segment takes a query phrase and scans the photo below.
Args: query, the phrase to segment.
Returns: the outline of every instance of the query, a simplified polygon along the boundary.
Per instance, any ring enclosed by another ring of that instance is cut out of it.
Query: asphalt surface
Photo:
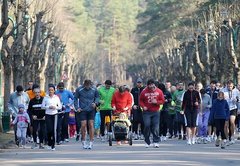
[[[0,163],[4,166],[21,166],[44,165],[54,165],[63,166],[71,164],[71,166],[76,165],[98,165],[109,166],[116,165],[114,166],[129,165],[196,165],[194,166],[202,165],[206,166],[211,165],[235,166],[240,165],[240,141],[238,141],[233,145],[226,147],[226,149],[222,149],[214,146],[214,143],[204,144],[187,145],[186,141],[174,139],[161,142],[159,148],[145,148],[144,143],[142,140],[133,141],[133,147],[127,144],[123,144],[117,147],[116,142],[113,142],[113,146],[108,146],[108,142],[102,142],[99,140],[95,140],[93,149],[89,150],[83,149],[80,142],[76,142],[75,139],[71,139],[70,142],[56,146],[56,151],[35,149],[30,148],[31,144],[27,145],[26,149],[18,148],[14,146],[0,151]]]

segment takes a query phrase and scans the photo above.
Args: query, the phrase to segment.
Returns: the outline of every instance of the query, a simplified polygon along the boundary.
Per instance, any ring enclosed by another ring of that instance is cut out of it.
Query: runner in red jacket
[[[112,98],[112,103],[113,113],[115,114],[119,114],[123,112],[128,113],[126,114],[130,115],[130,113],[133,101],[132,97],[130,93],[131,92],[126,91],[124,86],[120,86],[119,89],[120,90],[117,90],[114,94]]]

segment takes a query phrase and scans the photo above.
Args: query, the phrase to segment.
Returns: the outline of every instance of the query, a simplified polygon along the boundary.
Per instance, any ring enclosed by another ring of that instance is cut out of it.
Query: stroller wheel
[[[109,135],[109,146],[112,146],[112,135]]]
[[[132,146],[133,140],[132,142],[133,138],[132,134],[133,133],[129,134],[129,145]]]

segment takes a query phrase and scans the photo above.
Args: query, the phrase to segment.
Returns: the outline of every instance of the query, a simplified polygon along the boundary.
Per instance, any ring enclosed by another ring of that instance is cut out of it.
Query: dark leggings
[[[132,110],[133,120],[132,125],[133,133],[138,134],[138,126],[140,123],[141,127],[141,134],[143,134],[144,128],[143,118],[142,114],[142,110],[140,108],[138,109]]]
[[[78,136],[80,133],[81,125],[80,112],[76,112],[75,114],[76,124],[76,132]]]
[[[108,116],[110,117],[110,122],[111,120],[111,110],[100,110],[101,123],[100,130],[101,136],[104,136],[105,128],[105,117]],[[109,132],[111,132],[111,126],[109,129]]]
[[[160,117],[159,130],[160,128],[159,136],[166,136],[167,134],[168,125],[168,121],[169,117],[168,118],[169,114],[168,116],[168,111],[163,110],[163,111],[160,112]]]
[[[227,120],[223,119],[215,119],[216,134],[218,138],[221,133],[221,137],[223,140],[227,138],[226,137],[224,130],[225,126],[225,121]]]
[[[56,138],[57,136],[56,141],[58,143],[60,143],[60,141],[64,141],[63,134],[63,122],[64,114],[61,113],[61,114],[56,115],[58,116],[57,127],[57,131]]]
[[[69,112],[65,112],[64,115],[62,123],[62,139],[65,140],[63,139],[68,139],[69,138],[68,129],[68,124],[69,116]]]
[[[183,135],[186,135],[186,132],[185,119],[183,114],[180,114],[180,112],[176,112],[176,126],[177,130],[179,133],[180,135],[181,133],[181,129],[183,126]]]
[[[37,134],[38,132],[38,136],[41,144],[42,143],[43,143],[44,136],[45,124],[45,120],[33,120],[33,134],[32,132],[33,136],[33,140],[35,144],[37,141]]]
[[[57,115],[46,115],[45,118],[46,116],[46,120],[47,134],[48,142],[48,146],[51,146],[53,149],[55,146],[55,139],[56,125],[58,125],[54,122],[57,120]]]
[[[168,125],[170,136],[172,136],[174,135],[172,134],[177,135],[177,129],[176,118],[176,114],[169,114],[168,117]]]

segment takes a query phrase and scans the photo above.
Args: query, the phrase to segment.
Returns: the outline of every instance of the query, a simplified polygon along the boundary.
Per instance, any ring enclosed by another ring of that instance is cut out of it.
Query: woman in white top
[[[49,89],[48,87],[49,95],[45,96],[42,103],[42,108],[46,110],[45,112],[46,116],[45,117],[47,132],[48,143],[49,149],[53,150],[54,152],[55,148],[55,140],[57,121],[57,116],[58,110],[62,109],[62,105],[58,96],[56,95],[55,94],[55,87],[53,84],[49,84]]]

